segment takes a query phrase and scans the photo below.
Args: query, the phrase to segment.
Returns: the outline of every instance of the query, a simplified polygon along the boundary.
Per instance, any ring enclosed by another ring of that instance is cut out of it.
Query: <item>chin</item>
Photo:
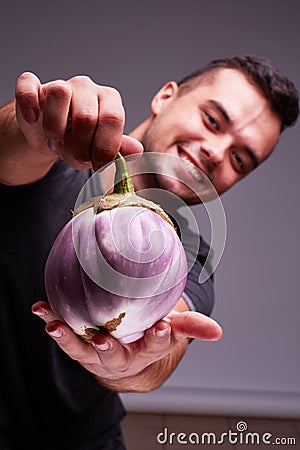
[[[201,202],[198,196],[182,182],[177,179],[171,177],[156,175],[157,186],[161,189],[167,190],[176,196],[181,198],[185,203],[189,205],[196,204]]]

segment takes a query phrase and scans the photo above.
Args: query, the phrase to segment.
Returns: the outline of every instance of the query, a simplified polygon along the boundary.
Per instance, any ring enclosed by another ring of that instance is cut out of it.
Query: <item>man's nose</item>
[[[202,143],[200,150],[201,154],[201,158],[207,161],[208,163],[216,165],[222,162],[224,158],[225,153],[228,147],[228,143],[224,141],[225,142],[212,142],[206,141]]]

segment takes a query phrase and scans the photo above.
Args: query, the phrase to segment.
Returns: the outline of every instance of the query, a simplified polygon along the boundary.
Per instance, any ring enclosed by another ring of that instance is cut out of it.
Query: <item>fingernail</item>
[[[37,310],[32,310],[32,312],[36,315],[40,316],[41,317],[45,316],[49,313],[48,312],[46,309],[42,308],[41,308]]]
[[[49,335],[55,338],[61,338],[63,335],[63,331],[59,328],[57,328],[53,330],[48,330],[46,331],[50,334]]]
[[[166,328],[160,329],[155,329],[155,333],[157,337],[162,337],[166,336],[169,332],[169,330],[167,326]]]
[[[62,141],[58,139],[48,139],[47,142],[48,147],[52,150],[55,151],[59,151],[62,146]]]
[[[24,111],[23,115],[27,123],[32,124],[36,122],[37,122],[38,118],[39,115],[38,115],[37,111],[33,109],[29,109],[29,110]]]
[[[98,350],[102,351],[106,351],[110,349],[111,347],[111,345],[109,341],[106,341],[100,344],[97,344],[93,343],[93,344]]]

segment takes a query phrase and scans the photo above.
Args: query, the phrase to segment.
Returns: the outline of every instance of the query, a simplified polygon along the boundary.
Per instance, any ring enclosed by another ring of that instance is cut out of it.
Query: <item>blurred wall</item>
[[[129,410],[159,410],[213,413],[246,414],[300,417],[299,321],[300,317],[299,262],[299,177],[300,161],[299,124],[283,135],[273,156],[246,179],[222,197],[227,217],[228,235],[225,251],[216,273],[216,304],[213,315],[224,327],[224,338],[218,343],[193,342],[177,370],[164,386],[155,392],[144,395],[136,394],[122,396]],[[30,0],[26,2],[12,0],[2,4],[0,38],[1,74],[0,103],[13,98],[16,78],[25,70],[33,71],[44,81],[57,78],[65,78],[78,74],[87,74],[99,83],[116,87],[122,93],[127,115],[126,130],[128,131],[148,115],[151,96],[167,81],[180,78],[213,58],[243,54],[258,54],[268,57],[300,87],[299,28],[300,5],[298,0],[267,0],[263,1],[217,0],[210,2],[203,0],[163,0],[139,1],[63,0],[59,2]],[[196,214],[205,221],[203,207],[195,207]]]

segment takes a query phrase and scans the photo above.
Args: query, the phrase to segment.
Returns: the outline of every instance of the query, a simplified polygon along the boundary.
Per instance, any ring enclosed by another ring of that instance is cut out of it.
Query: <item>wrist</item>
[[[11,186],[15,186],[33,183],[44,177],[48,172],[59,157],[54,153],[42,154],[36,149],[31,148],[24,136],[17,122],[15,111],[15,102],[13,101],[0,108],[0,137],[2,144],[0,151],[0,183]]]

